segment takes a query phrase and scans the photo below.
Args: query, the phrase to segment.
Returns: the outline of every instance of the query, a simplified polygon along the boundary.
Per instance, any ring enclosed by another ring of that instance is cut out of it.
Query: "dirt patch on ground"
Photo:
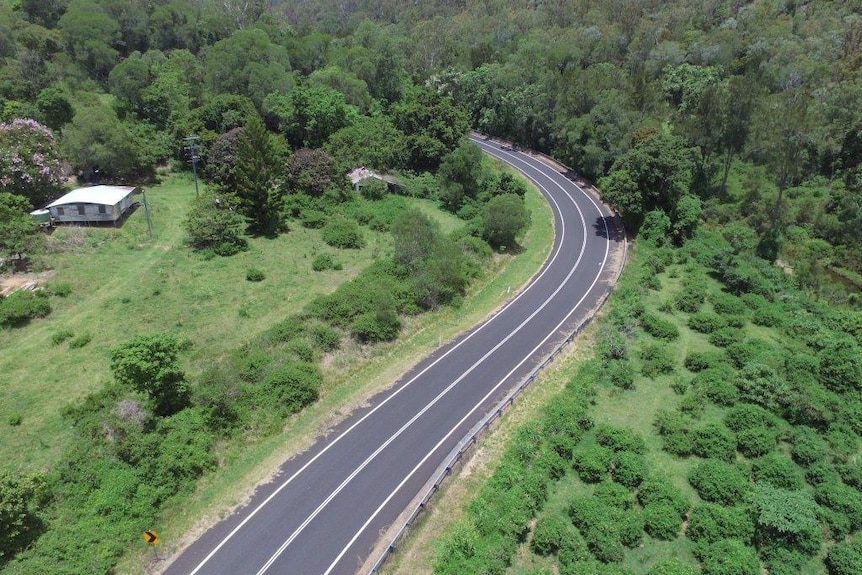
[[[5,297],[20,289],[33,289],[44,286],[48,281],[54,277],[56,271],[45,271],[41,272],[31,273],[0,274],[0,296]]]

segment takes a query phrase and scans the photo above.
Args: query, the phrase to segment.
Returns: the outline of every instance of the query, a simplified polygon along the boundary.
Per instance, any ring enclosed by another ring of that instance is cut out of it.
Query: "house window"
[[[99,205],[98,208],[98,213],[101,214],[106,214],[106,206],[104,205]]]
[[[57,207],[57,214],[58,216],[62,216],[65,214],[64,209],[63,207]]]
[[[77,205],[78,215],[85,215],[85,206],[81,205]]]

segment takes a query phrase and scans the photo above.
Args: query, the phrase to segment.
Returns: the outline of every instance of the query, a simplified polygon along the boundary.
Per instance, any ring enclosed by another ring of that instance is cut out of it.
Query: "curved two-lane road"
[[[495,315],[429,356],[388,390],[375,397],[307,451],[285,463],[275,479],[259,489],[250,504],[236,511],[184,551],[167,570],[165,575],[306,575],[353,574],[368,557],[380,533],[388,528],[416,496],[451,450],[488,411],[574,329],[608,292],[612,284],[624,240],[611,225],[612,216],[605,207],[555,169],[529,155],[474,137],[474,141],[488,154],[521,171],[539,187],[554,212],[556,239],[547,261],[531,282]]]

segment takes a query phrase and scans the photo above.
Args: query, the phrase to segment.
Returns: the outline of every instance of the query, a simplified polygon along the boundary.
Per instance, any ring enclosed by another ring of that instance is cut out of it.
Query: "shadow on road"
[[[597,236],[617,242],[625,241],[625,231],[619,219],[615,216],[603,216],[597,218],[593,224]]]

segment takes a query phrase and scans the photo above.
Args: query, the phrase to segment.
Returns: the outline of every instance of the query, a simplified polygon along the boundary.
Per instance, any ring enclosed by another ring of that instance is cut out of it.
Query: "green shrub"
[[[265,275],[263,271],[256,268],[249,268],[246,273],[246,277],[247,281],[254,282],[259,282],[265,280]]]
[[[312,269],[315,271],[323,271],[334,268],[335,264],[331,254],[327,253],[319,253],[312,261]]]
[[[739,391],[739,397],[743,401],[759,405],[774,413],[780,412],[782,405],[786,400],[787,392],[787,383],[768,365],[757,363],[746,364],[739,372],[735,380],[736,386]]]
[[[819,461],[822,461],[829,457],[830,453],[829,447],[817,431],[809,427],[802,425],[793,430],[790,440],[791,444],[790,453],[794,460],[801,465],[807,466]]]
[[[650,343],[643,346],[641,350],[641,370],[643,375],[652,379],[658,376],[668,374],[674,371],[676,363],[673,352],[673,348],[666,344],[662,343]]]
[[[689,328],[695,331],[706,334],[710,334],[726,326],[726,321],[720,316],[714,313],[704,312],[693,313],[689,318],[688,323]]]
[[[761,456],[771,452],[775,447],[777,443],[777,432],[770,428],[764,427],[755,427],[740,431],[736,434],[738,451],[748,458],[753,458]]]
[[[0,298],[0,326],[17,327],[24,325],[33,319],[47,316],[52,310],[47,295],[42,291],[17,290],[5,298]]]
[[[759,326],[768,327],[779,327],[783,326],[785,319],[785,313],[782,309],[775,305],[767,305],[756,310],[752,317],[752,323]]]
[[[724,539],[711,544],[703,549],[698,553],[703,575],[761,575],[760,565],[755,549],[733,539]]]
[[[743,334],[738,328],[724,327],[716,330],[709,335],[709,342],[717,347],[725,348],[734,343],[742,340]]]
[[[357,317],[350,326],[351,335],[358,341],[362,343],[372,343],[386,341],[391,341],[397,338],[399,332],[401,327],[401,322],[393,308],[384,309],[365,313]]]
[[[747,506],[726,506],[710,503],[703,503],[693,508],[689,516],[689,524],[685,535],[693,541],[699,543],[712,543],[724,539],[736,539],[744,543],[749,543],[754,539],[755,531],[754,513],[753,509]]]
[[[660,340],[669,341],[676,340],[679,336],[679,331],[674,323],[649,312],[645,312],[640,318],[641,325],[646,333]]]
[[[634,505],[634,498],[626,487],[614,482],[608,481],[604,481],[596,485],[594,492],[594,498],[603,504],[613,508],[624,510],[632,509]]]
[[[335,350],[340,347],[341,337],[338,331],[327,325],[320,324],[315,326],[311,330],[311,339],[313,343],[320,351],[327,352]]]
[[[567,517],[554,514],[549,514],[543,516],[537,521],[533,531],[533,535],[530,545],[533,552],[543,556],[552,555],[558,552],[565,537],[567,531],[572,529],[571,523]]]
[[[297,412],[317,400],[319,387],[322,381],[322,374],[316,365],[305,362],[292,361],[284,364],[266,375],[261,385],[266,395],[265,401],[275,407],[283,417]]]
[[[614,481],[630,489],[635,489],[640,485],[646,474],[646,463],[642,455],[629,451],[619,451],[614,456],[612,473]]]
[[[856,490],[838,481],[827,481],[815,488],[815,500],[821,505],[829,508],[847,519],[850,531],[858,531],[862,525],[862,494]]]
[[[321,231],[321,236],[324,242],[334,247],[345,249],[358,249],[363,247],[365,241],[361,230],[359,226],[356,222],[339,215],[335,215],[328,219]]]
[[[692,431],[692,454],[708,459],[713,459],[732,462],[735,457],[737,441],[733,433],[722,424],[711,423]]]
[[[724,422],[728,428],[737,433],[750,429],[766,427],[773,428],[777,426],[779,422],[778,418],[770,412],[758,405],[746,403],[742,403],[730,408],[725,415]]]
[[[752,488],[748,479],[737,467],[725,461],[708,459],[697,464],[689,474],[689,482],[705,501],[722,503],[726,505],[730,505],[743,500]]]
[[[313,229],[318,229],[323,227],[326,223],[328,219],[328,216],[325,212],[311,209],[304,209],[301,214],[301,223],[303,227]]]
[[[597,442],[602,446],[607,448],[614,452],[623,451],[628,451],[640,454],[644,454],[646,447],[644,440],[637,433],[630,429],[617,427],[606,424],[600,424],[595,427],[595,433]]]
[[[9,416],[7,421],[10,426],[15,427],[20,426],[23,421],[23,416],[19,413],[14,413]]]
[[[846,541],[838,542],[829,549],[825,562],[829,571],[829,575],[857,575],[862,572],[862,538],[858,536]]]
[[[612,459],[612,452],[608,449],[599,445],[579,445],[573,452],[573,466],[582,481],[589,483],[597,483],[606,478],[609,470]]]
[[[51,343],[54,347],[73,337],[74,333],[68,329],[61,329],[54,333],[51,338]]]
[[[629,360],[614,360],[606,363],[603,370],[603,377],[612,385],[620,389],[631,389],[634,387],[635,375],[634,369]]]
[[[92,340],[92,336],[88,333],[83,333],[69,340],[69,349],[76,349],[81,348],[85,346]]]
[[[684,365],[690,372],[699,372],[709,368],[714,368],[726,364],[726,356],[722,351],[710,350],[705,351],[693,351],[688,354],[684,361]]]
[[[63,298],[67,297],[71,294],[72,290],[71,284],[67,283],[59,283],[55,284],[51,284],[46,288],[51,295]]]
[[[666,540],[672,540],[676,538],[680,531],[682,524],[682,519],[675,509],[671,505],[664,503],[654,503],[644,507],[643,511],[644,523],[644,529],[649,535],[657,539]]]
[[[708,368],[697,373],[693,378],[691,384],[693,388],[703,394],[717,404],[723,406],[731,406],[735,404],[738,398],[739,393],[734,383],[734,370],[727,365],[722,363],[715,367]]]
[[[692,444],[692,440],[690,432],[691,423],[690,419],[678,412],[674,412],[665,410],[659,410],[654,424],[656,432],[663,438],[664,448],[667,452],[680,457],[684,457],[691,454]]]
[[[287,342],[285,351],[293,358],[305,362],[314,362],[314,353],[308,342],[304,339],[297,339]]]
[[[690,503],[684,494],[668,480],[664,478],[656,476],[648,476],[641,484],[637,494],[637,498],[640,504],[644,507],[651,505],[667,505],[673,508],[677,515],[681,517],[690,510]]]
[[[302,317],[298,315],[292,315],[276,323],[266,330],[262,335],[262,339],[271,345],[281,343],[285,343],[300,337],[305,333],[306,327]]]
[[[808,561],[807,557],[797,551],[776,545],[762,547],[761,552],[765,565],[769,572],[769,575],[797,575],[802,572],[804,564]]]
[[[731,294],[719,292],[715,292],[710,295],[709,299],[713,306],[714,311],[722,316],[736,316],[745,315],[747,311],[746,305],[743,299]]]

